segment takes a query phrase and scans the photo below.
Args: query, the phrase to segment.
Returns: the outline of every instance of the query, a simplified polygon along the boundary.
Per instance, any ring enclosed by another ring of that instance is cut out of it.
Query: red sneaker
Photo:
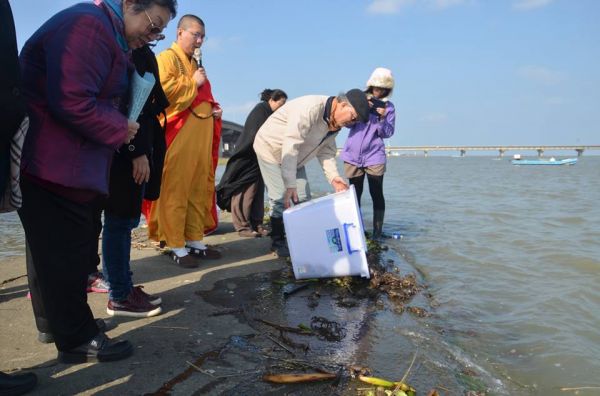
[[[87,292],[105,293],[109,293],[109,285],[105,280],[101,272],[96,272],[88,275],[88,281]]]
[[[107,307],[107,313],[111,316],[138,317],[151,317],[160,314],[162,310],[160,306],[155,306],[151,304],[134,289],[129,295],[127,299],[123,301],[114,301],[109,299]]]
[[[160,296],[157,296],[149,294],[143,291],[144,286],[140,285],[133,287],[133,292],[136,293],[152,305],[156,306],[161,304],[162,300]]]

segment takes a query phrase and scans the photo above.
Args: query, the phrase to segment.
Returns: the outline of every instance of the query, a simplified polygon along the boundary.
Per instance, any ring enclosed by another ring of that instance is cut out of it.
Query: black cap
[[[370,107],[366,95],[362,90],[358,89],[350,89],[345,95],[350,103],[353,107],[358,115],[360,121],[364,123],[368,122],[369,118],[369,113]]]

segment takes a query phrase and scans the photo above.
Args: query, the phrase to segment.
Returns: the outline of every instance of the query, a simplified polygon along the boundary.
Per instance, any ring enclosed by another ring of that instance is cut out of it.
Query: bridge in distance
[[[500,157],[504,156],[505,152],[509,151],[514,152],[519,154],[524,151],[533,151],[537,152],[538,157],[542,157],[546,151],[567,151],[571,150],[575,151],[578,157],[582,155],[585,150],[600,150],[600,145],[576,145],[548,146],[541,146],[525,145],[519,146],[516,145],[512,146],[389,146],[385,148],[388,155],[400,155],[401,152],[423,152],[426,157],[430,151],[452,151],[459,152],[461,156],[465,156],[468,151],[497,151]]]

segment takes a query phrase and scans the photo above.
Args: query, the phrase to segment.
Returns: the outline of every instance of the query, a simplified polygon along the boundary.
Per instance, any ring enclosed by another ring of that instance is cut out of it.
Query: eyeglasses
[[[154,23],[149,15],[145,9],[144,12],[147,17],[149,21],[149,24],[146,30],[152,35],[161,35],[162,32],[164,28],[159,26]]]
[[[206,36],[202,33],[198,32],[193,32],[189,30],[186,30],[188,33],[192,35],[195,41],[198,41],[200,38],[202,41],[206,41],[207,40]]]

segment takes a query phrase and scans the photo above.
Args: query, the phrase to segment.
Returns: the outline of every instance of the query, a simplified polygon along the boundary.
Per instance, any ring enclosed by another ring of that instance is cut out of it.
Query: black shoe
[[[54,338],[52,334],[53,333],[38,332],[38,341],[42,343],[47,344],[54,343]]]
[[[73,363],[102,362],[115,361],[124,359],[132,355],[134,349],[132,344],[128,341],[117,341],[109,339],[102,331],[91,340],[77,347],[67,351],[58,351],[58,361],[62,363]]]
[[[197,268],[199,265],[198,259],[190,254],[188,254],[184,256],[177,256],[176,252],[171,251],[170,256],[180,267],[185,268]]]
[[[290,257],[290,254],[289,249],[285,240],[274,240],[271,247],[271,251],[280,258],[285,258]]]
[[[0,396],[13,396],[22,395],[26,393],[35,388],[37,381],[37,376],[33,373],[22,373],[10,375],[2,372],[0,372]]]
[[[38,341],[45,344],[54,343],[54,338],[52,334],[53,333],[38,332]],[[107,326],[106,322],[102,319],[98,318],[99,319],[95,319],[96,323],[97,326],[100,332],[103,332],[107,331]]]

